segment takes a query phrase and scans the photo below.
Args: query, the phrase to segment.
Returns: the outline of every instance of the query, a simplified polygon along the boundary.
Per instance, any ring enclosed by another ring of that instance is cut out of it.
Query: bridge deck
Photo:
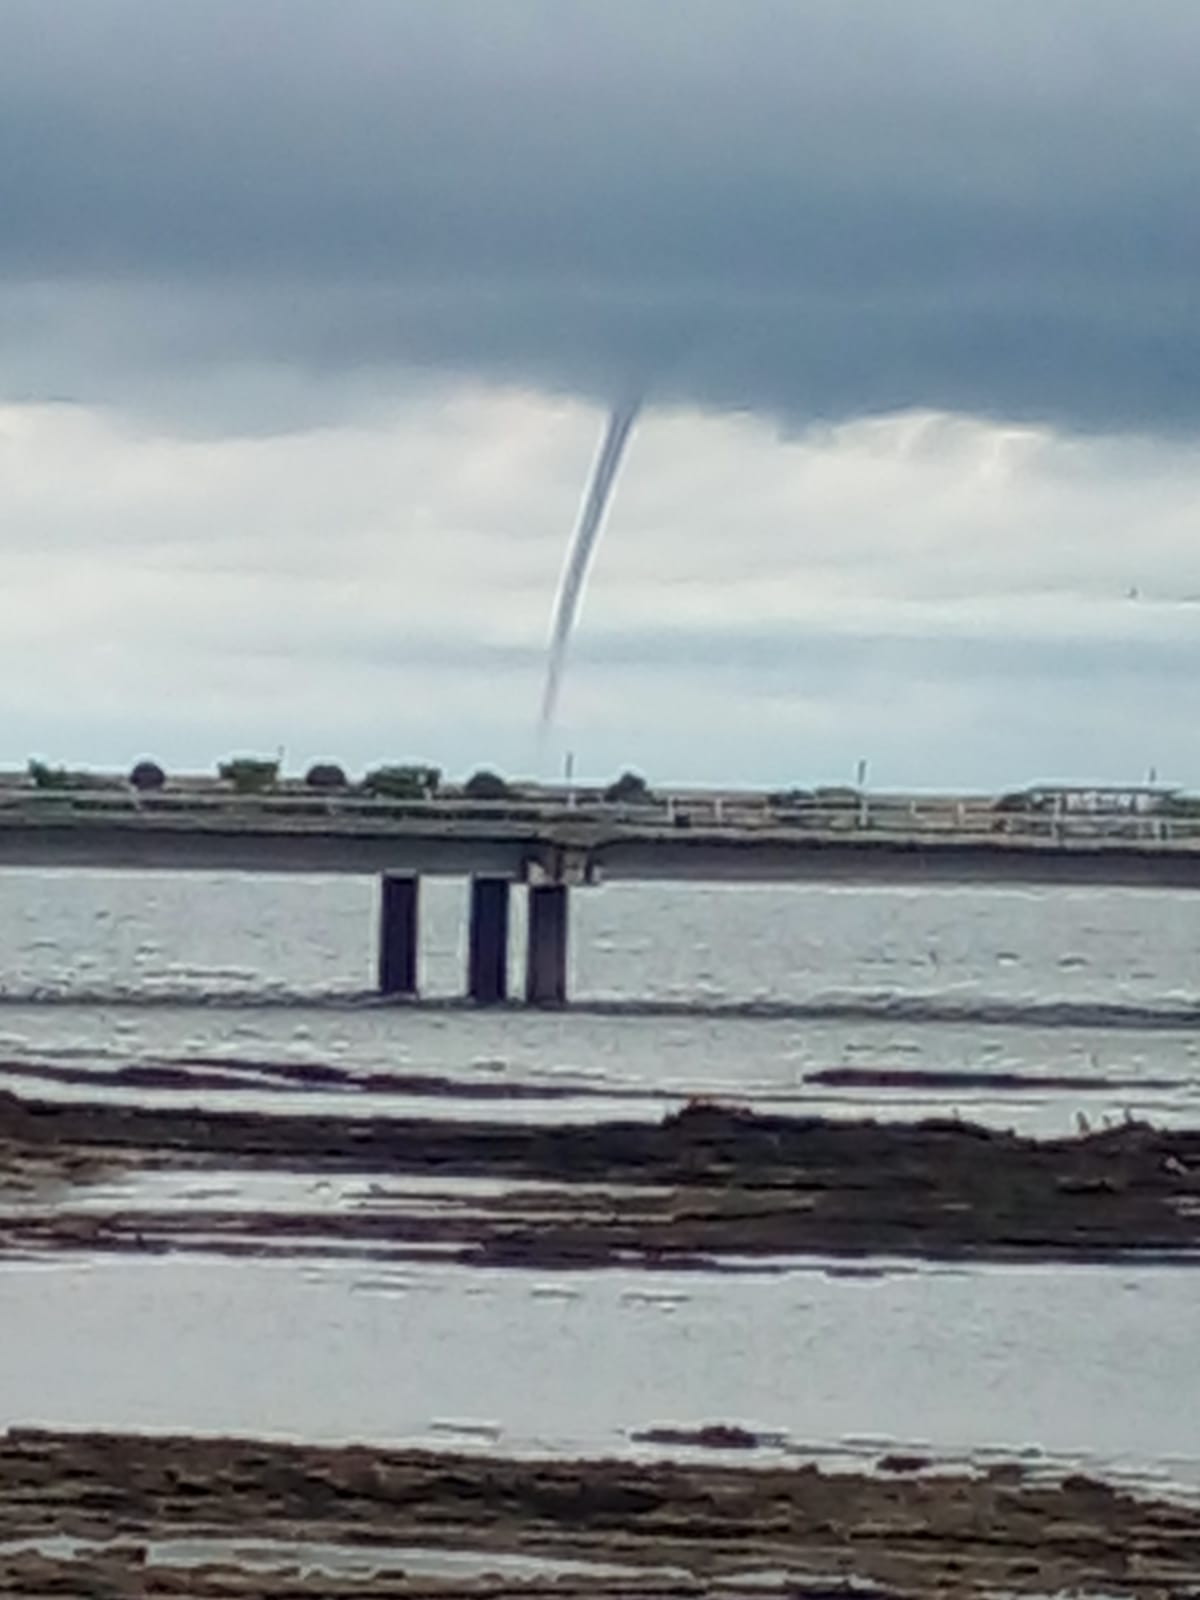
[[[1200,832],[1143,818],[1109,826],[1087,819],[1031,819],[1030,827],[984,813],[960,819],[937,813],[933,822],[909,813],[815,816],[798,826],[763,820],[681,828],[631,814],[591,815],[571,811],[521,816],[430,806],[412,814],[391,806],[342,808],[335,801],[301,807],[244,801],[163,807],[123,799],[101,804],[54,798],[0,808],[0,867],[277,873],[397,873],[524,878],[776,882],[1098,884],[1200,888]]]

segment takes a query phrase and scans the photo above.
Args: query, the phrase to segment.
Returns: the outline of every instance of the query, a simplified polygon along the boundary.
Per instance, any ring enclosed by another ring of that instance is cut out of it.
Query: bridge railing
[[[243,795],[210,791],[141,793],[127,789],[13,789],[0,791],[0,826],[42,822],[139,821],[154,819],[179,827],[266,824],[348,830],[385,824],[544,830],[572,824],[666,836],[687,832],[742,838],[820,836],[921,842],[1104,843],[1181,848],[1200,843],[1200,816],[1166,810],[1089,812],[1000,806],[978,799],[869,797],[825,803],[772,804],[763,796],[669,797],[646,804],[612,803],[590,799],[566,806],[561,800],[514,796],[498,800],[451,797],[405,800],[346,794],[324,795],[293,791]]]

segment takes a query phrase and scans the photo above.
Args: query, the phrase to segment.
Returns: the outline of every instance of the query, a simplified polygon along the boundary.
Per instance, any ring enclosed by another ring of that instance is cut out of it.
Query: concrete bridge
[[[200,801],[41,796],[0,808],[0,867],[365,875],[380,879],[378,985],[384,995],[416,996],[418,985],[420,879],[432,875],[469,879],[467,995],[483,1005],[507,999],[510,899],[515,886],[529,895],[525,998],[531,1005],[556,1006],[566,1002],[570,890],[612,880],[948,885],[973,883],[1039,886],[1098,885],[1180,889],[1200,889],[1200,833],[1193,825],[1101,825],[1092,820],[1004,819],[942,807],[809,814],[800,826],[773,818],[698,826],[611,807],[592,811],[448,805],[398,806],[375,802],[285,801],[263,797]]]

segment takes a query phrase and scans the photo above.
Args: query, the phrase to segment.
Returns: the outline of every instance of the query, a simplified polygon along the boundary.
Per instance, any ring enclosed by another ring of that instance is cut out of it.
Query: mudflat
[[[877,1473],[826,1474],[809,1465],[745,1468],[704,1463],[531,1460],[228,1439],[15,1430],[0,1440],[0,1595],[37,1595],[335,1597],[434,1594],[745,1594],[754,1591],[825,1597],[845,1593],[903,1596],[1122,1592],[1157,1600],[1195,1595],[1200,1577],[1200,1509],[1140,1498],[1079,1475],[1048,1484],[1027,1480],[1014,1464],[975,1474],[928,1472],[919,1461],[882,1459]]]
[[[403,1259],[406,1250],[435,1243],[465,1264],[680,1267],[810,1253],[844,1256],[890,1254],[983,1260],[1200,1260],[1200,1132],[1161,1130],[1137,1122],[1065,1139],[1037,1140],[942,1118],[913,1124],[771,1116],[699,1102],[658,1122],[598,1122],[582,1125],[323,1116],[28,1101],[0,1093],[0,1198],[21,1199],[0,1215],[0,1248],[185,1249],[203,1232],[207,1247],[297,1250],[309,1236],[359,1242],[366,1253]],[[239,1206],[199,1212],[71,1208],[69,1193],[100,1174],[175,1167],[375,1174],[378,1203],[360,1209],[262,1212]],[[401,1184],[389,1197],[388,1178],[493,1178],[497,1191],[468,1208],[407,1205]],[[537,1180],[536,1195],[504,1184]]]

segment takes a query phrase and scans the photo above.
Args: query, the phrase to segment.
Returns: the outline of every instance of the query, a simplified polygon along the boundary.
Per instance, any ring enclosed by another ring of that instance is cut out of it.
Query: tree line
[[[372,798],[421,801],[435,799],[446,790],[441,768],[421,763],[385,764],[371,769],[358,780],[352,779],[341,765],[332,761],[318,761],[309,766],[302,780],[306,788],[325,795],[358,794]],[[231,757],[217,765],[217,778],[236,794],[259,795],[274,792],[281,782],[281,762],[276,759],[245,755]],[[122,781],[33,759],[28,764],[28,775],[38,790],[72,791],[123,786]],[[508,779],[490,768],[479,768],[453,791],[474,800],[506,800],[519,792]],[[652,804],[655,798],[643,776],[627,770],[604,790],[604,799],[613,803]],[[133,766],[124,782],[140,793],[153,793],[167,788],[168,772],[156,760],[142,759]]]

